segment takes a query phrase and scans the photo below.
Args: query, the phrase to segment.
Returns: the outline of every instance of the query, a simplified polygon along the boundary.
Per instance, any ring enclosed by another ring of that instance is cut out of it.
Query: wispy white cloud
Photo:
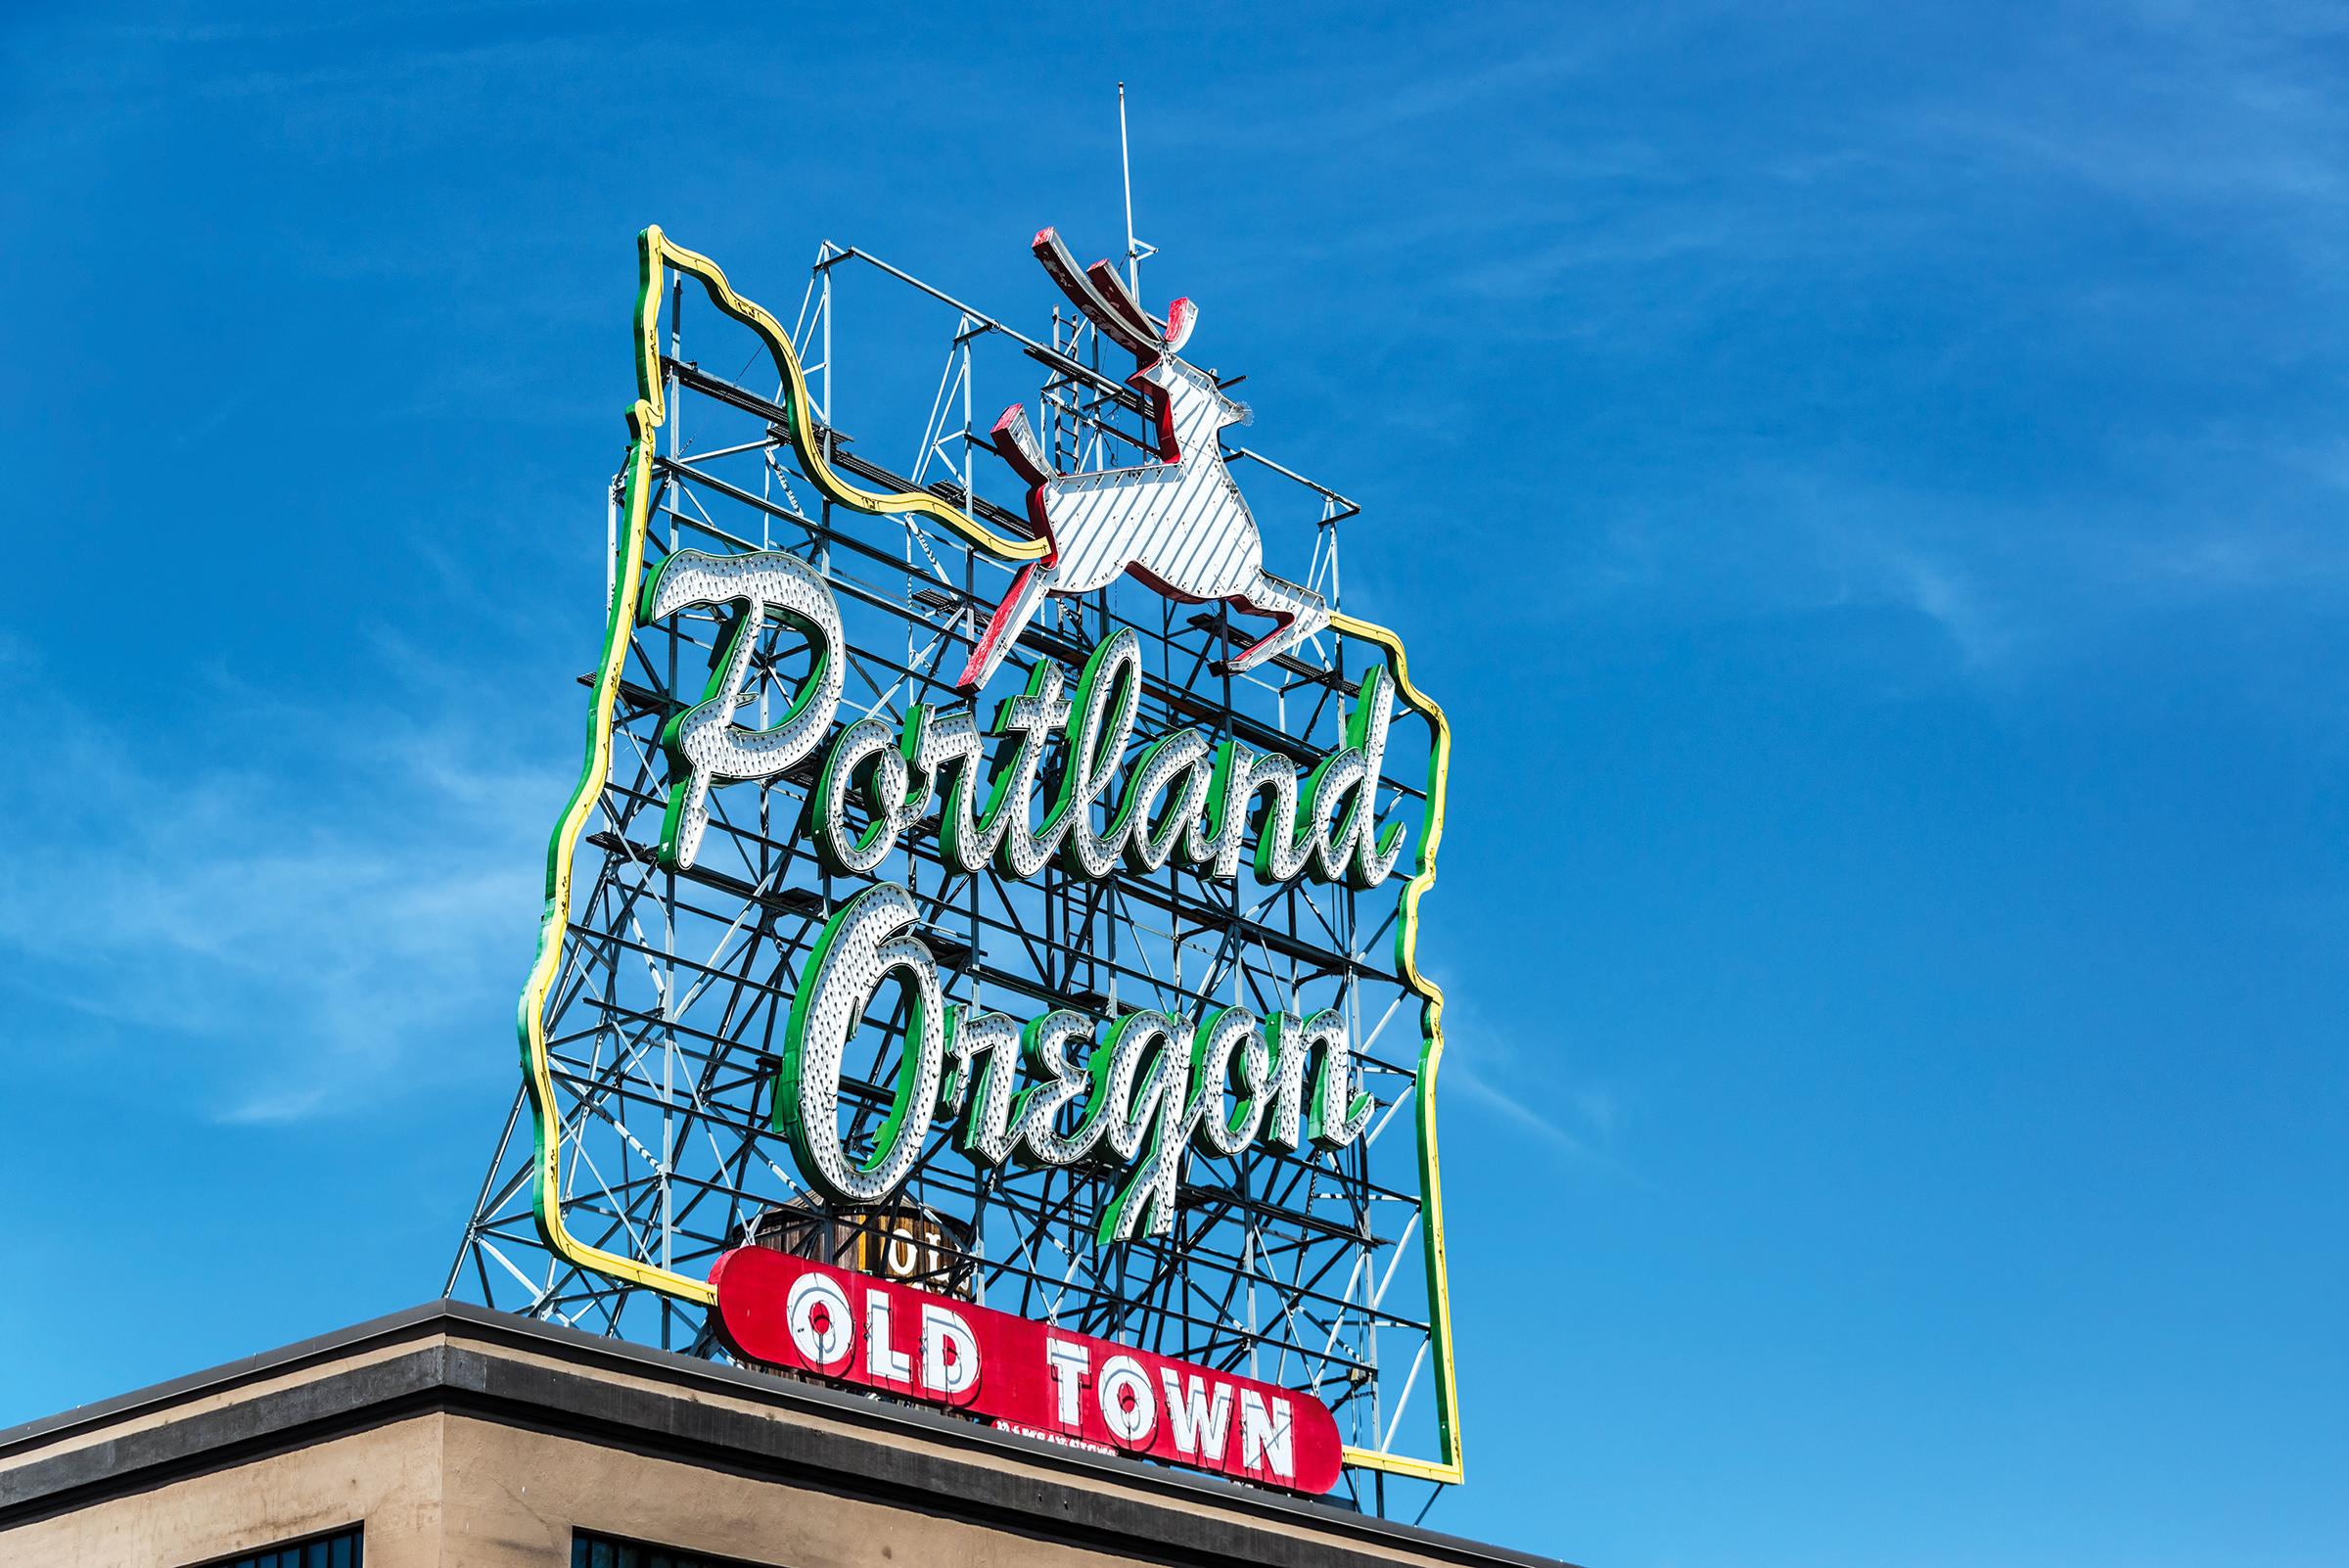
[[[2110,192],[2176,218],[2182,203],[2282,204],[2337,235],[2344,221],[2339,203],[2349,178],[2340,157],[2349,114],[2332,82],[2334,51],[2349,34],[2349,20],[2338,7],[2298,4],[2146,4],[2116,13],[2088,12],[2034,33],[2038,69],[2014,72],[1990,93],[1919,104],[1908,115],[1909,129]]]
[[[2349,533],[2332,406],[2349,350],[2349,105],[2331,81],[2349,20],[2338,8],[2294,3],[2055,8],[1989,50],[1955,49],[1873,77],[1852,74],[1848,49],[1883,46],[1872,22],[1815,47],[1778,35],[1768,80],[1725,136],[1722,118],[1670,98],[1606,115],[1581,107],[1653,77],[1655,51],[1755,21],[1670,10],[1614,40],[1587,83],[1570,74],[1579,57],[1529,36],[1522,66],[1490,90],[1526,108],[1524,133],[1462,160],[1439,134],[1388,156],[1445,160],[1420,201],[1344,241],[1354,266],[1332,274],[1412,309],[1383,318],[1363,300],[1331,300],[1337,319],[1384,319],[1394,374],[1412,392],[1366,415],[1507,490],[1481,526],[1486,540],[1538,521],[1540,547],[1514,558],[1535,575],[1490,613],[1529,624],[1600,614],[1672,623],[1885,610],[1962,677],[2000,681],[2203,629],[2349,609]],[[1525,396],[1558,420],[1531,465],[1495,452],[1503,399]],[[1981,28],[1954,15],[1903,23],[1982,46]],[[1835,101],[1801,100],[1804,83],[1841,82]],[[1371,587],[1380,570],[1350,561],[1348,580]],[[1505,343],[1485,340],[1497,311],[1508,312]]]
[[[1450,1006],[1449,1041],[1438,1092],[1462,1096],[1468,1106],[1525,1135],[1553,1156],[1618,1176],[1634,1175],[1617,1152],[1624,1115],[1616,1091],[1604,1084],[1576,1080],[1552,1054],[1528,1053],[1507,1032],[1492,1030],[1475,1007],[1457,999]]]
[[[1494,1085],[1473,1069],[1455,1067],[1445,1077],[1445,1086],[1461,1089],[1481,1107],[1531,1135],[1556,1153],[1578,1160],[1599,1163],[1613,1163],[1592,1146],[1567,1130],[1559,1119],[1540,1115],[1519,1098]]]
[[[279,708],[266,726],[240,727],[215,746],[184,730],[144,729],[40,691],[14,719],[45,740],[0,768],[0,811],[34,828],[11,869],[0,933],[19,1027],[50,1037],[19,1044],[180,1086],[199,1111],[231,1123],[281,1122],[345,1110],[364,1097],[413,1091],[501,1057],[496,1036],[528,953],[539,896],[536,851],[563,781],[499,760],[497,741],[455,715],[428,728],[389,715],[339,715]],[[240,756],[235,735],[291,737]]]
[[[301,1122],[314,1116],[327,1106],[330,1092],[323,1084],[312,1084],[281,1092],[255,1092],[218,1112],[214,1120],[224,1126],[267,1126]]]

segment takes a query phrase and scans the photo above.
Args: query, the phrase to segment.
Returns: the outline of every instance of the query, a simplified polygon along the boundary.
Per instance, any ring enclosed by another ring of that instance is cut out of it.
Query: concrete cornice
[[[1552,1561],[1245,1486],[1012,1437],[956,1417],[445,1301],[429,1304],[179,1379],[0,1432],[0,1529],[434,1410],[550,1431],[625,1450],[959,1516],[1047,1538],[1128,1551],[1145,1541],[1169,1563],[1278,1562],[1331,1568],[1393,1562],[1395,1552],[1433,1563],[1529,1568]],[[246,1399],[222,1397],[266,1382]]]

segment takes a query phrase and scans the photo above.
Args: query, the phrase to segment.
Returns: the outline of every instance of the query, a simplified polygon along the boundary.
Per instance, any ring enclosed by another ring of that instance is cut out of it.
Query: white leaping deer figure
[[[1007,408],[990,433],[997,451],[1029,483],[1029,520],[1050,544],[1050,554],[1021,571],[979,640],[957,684],[965,693],[983,688],[1046,596],[1095,592],[1128,571],[1161,593],[1183,602],[1219,601],[1276,622],[1272,629],[1224,663],[1229,669],[1247,670],[1326,627],[1330,611],[1317,593],[1266,573],[1258,527],[1221,456],[1217,432],[1245,418],[1246,409],[1225,395],[1214,378],[1177,356],[1198,319],[1189,300],[1174,300],[1163,324],[1147,314],[1107,260],[1081,272],[1053,228],[1037,234],[1032,248],[1056,284],[1103,335],[1135,355],[1139,368],[1129,380],[1155,420],[1161,462],[1074,474],[1053,473],[1031,432],[1024,404]]]

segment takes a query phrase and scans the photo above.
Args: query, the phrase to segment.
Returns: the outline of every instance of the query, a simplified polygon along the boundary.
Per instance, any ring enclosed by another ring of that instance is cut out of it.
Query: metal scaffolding
[[[1365,1136],[1342,1149],[1193,1156],[1172,1235],[1100,1247],[1092,1223],[1118,1174],[1103,1166],[983,1168],[934,1130],[900,1199],[972,1236],[978,1298],[986,1305],[1314,1393],[1363,1454],[1434,1450],[1430,1356],[1440,1359],[1414,1099],[1423,1063],[1421,1006],[1394,958],[1405,877],[1358,893],[1341,882],[1219,880],[1180,866],[1088,882],[1050,866],[1031,880],[958,872],[941,856],[933,813],[868,878],[827,874],[801,829],[821,756],[778,778],[715,786],[697,863],[680,872],[657,855],[670,771],[658,737],[665,720],[701,701],[727,614],[710,607],[632,627],[613,721],[611,758],[582,837],[544,1020],[562,1222],[577,1239],[666,1272],[699,1278],[772,1207],[812,1199],[767,1113],[785,1017],[811,943],[841,901],[881,879],[911,891],[951,998],[1023,1017],[1065,1005],[1104,1019],[1144,1006],[1188,1019],[1217,1002],[1271,1013],[1342,1008],[1376,1110]],[[667,411],[651,460],[650,551],[790,551],[811,562],[832,585],[851,650],[839,721],[959,701],[950,683],[1010,578],[1008,565],[924,519],[854,512],[816,493],[791,435],[786,388],[743,324],[660,275],[658,363]],[[835,470],[889,490],[923,491],[1002,534],[1032,533],[985,428],[1004,401],[1042,398],[1037,435],[1061,473],[1133,464],[1156,455],[1141,400],[1103,360],[1119,351],[1072,310],[1034,338],[862,252],[823,245],[788,337],[799,347],[824,456]],[[1191,725],[1307,764],[1335,748],[1364,670],[1386,654],[1332,629],[1246,674],[1219,673],[1218,662],[1255,635],[1214,606],[1182,605],[1126,578],[1101,593],[1047,601],[982,703],[981,723],[1036,660],[1076,667],[1118,627],[1140,634],[1145,669],[1135,743]],[[725,1356],[695,1302],[572,1263],[549,1247],[534,1212],[533,1108],[517,1094],[448,1277],[447,1290],[504,1310],[705,1356]],[[858,339],[843,318],[852,280],[859,318],[944,333],[944,360],[919,439],[893,465],[869,424],[852,440],[835,399],[837,366]],[[1340,494],[1252,451],[1225,447],[1263,524],[1268,558],[1338,606],[1341,527],[1358,509]],[[891,1102],[899,1038],[886,989],[852,1043],[841,1112],[852,1149],[875,1132]],[[1429,750],[1404,709],[1394,725],[1376,804],[1416,845],[1428,830]],[[771,617],[754,655],[744,724],[774,722],[809,669],[805,637]],[[1390,1475],[1360,1464],[1348,1473],[1359,1503],[1385,1511]],[[609,537],[620,595],[622,492],[615,481]]]

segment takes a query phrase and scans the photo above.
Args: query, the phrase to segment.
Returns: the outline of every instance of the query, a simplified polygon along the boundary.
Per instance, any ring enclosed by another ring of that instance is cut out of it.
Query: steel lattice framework
[[[1169,868],[1088,883],[1052,866],[1032,880],[960,873],[940,855],[934,811],[869,878],[826,874],[802,830],[821,755],[783,776],[713,788],[709,832],[690,870],[669,869],[656,853],[670,778],[660,727],[701,700],[728,622],[721,606],[640,623],[630,610],[644,576],[668,552],[787,550],[814,564],[834,590],[851,649],[839,722],[959,701],[950,684],[1015,565],[988,540],[1032,538],[1026,517],[982,493],[1015,491],[972,413],[1042,392],[1038,435],[1062,473],[1134,463],[1152,451],[1139,399],[1103,361],[1097,330],[1071,311],[1032,338],[858,251],[824,245],[791,329],[734,296],[714,266],[647,231],[635,439],[610,503],[613,623],[605,669],[582,679],[610,709],[608,742],[555,837],[543,979],[524,1000],[525,1075],[447,1283],[503,1310],[719,1357],[696,1285],[762,1212],[811,1197],[767,1114],[785,1017],[816,933],[842,900],[882,878],[911,891],[951,998],[1023,1017],[1066,1005],[1105,1018],[1142,1006],[1189,1019],[1219,1001],[1271,1013],[1342,1008],[1376,1111],[1366,1134],[1342,1150],[1193,1155],[1172,1235],[1100,1247],[1092,1224],[1118,1175],[1105,1166],[981,1168],[934,1130],[901,1199],[971,1233],[984,1304],[1315,1393],[1338,1416],[1360,1501],[1383,1508],[1388,1474],[1443,1483],[1458,1478],[1430,1103],[1441,1001],[1412,969],[1410,930],[1441,828],[1443,720],[1402,671],[1400,645],[1339,613],[1331,630],[1247,674],[1219,673],[1218,662],[1255,633],[1132,582],[1045,606],[981,701],[981,721],[1039,659],[1076,667],[1120,626],[1140,634],[1145,669],[1135,743],[1189,725],[1310,764],[1335,747],[1366,668],[1387,665],[1402,694],[1378,794],[1380,816],[1407,824],[1404,871],[1370,892],[1299,878],[1275,887]],[[897,316],[945,328],[944,362],[926,426],[897,471],[835,425],[833,392],[850,277]],[[1262,517],[1268,550],[1337,607],[1343,496],[1245,448],[1224,449]],[[887,1114],[903,1022],[885,988],[851,1044],[841,1111],[852,1148]],[[760,631],[740,722],[773,722],[810,669],[810,648],[786,622]],[[870,512],[835,497],[866,486],[928,504]]]

